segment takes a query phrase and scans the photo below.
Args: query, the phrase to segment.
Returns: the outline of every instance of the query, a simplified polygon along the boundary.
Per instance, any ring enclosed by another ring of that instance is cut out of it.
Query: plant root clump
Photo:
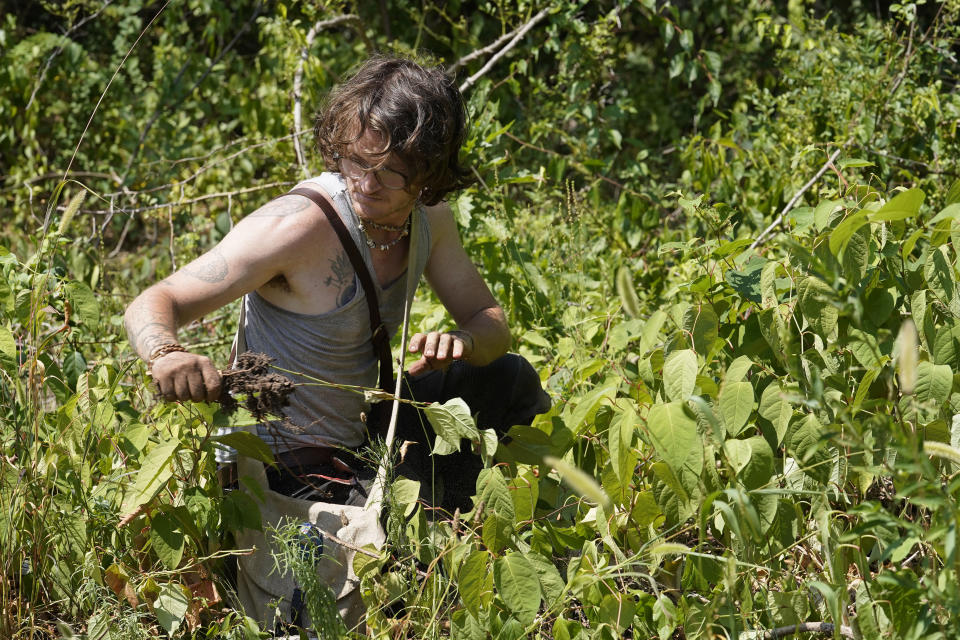
[[[222,372],[223,386],[219,400],[222,410],[228,415],[234,413],[240,404],[236,396],[242,396],[241,400],[244,407],[258,420],[263,420],[269,416],[285,418],[283,410],[289,403],[288,398],[295,388],[294,383],[283,375],[269,371],[273,359],[266,354],[248,351],[238,356],[234,368]]]

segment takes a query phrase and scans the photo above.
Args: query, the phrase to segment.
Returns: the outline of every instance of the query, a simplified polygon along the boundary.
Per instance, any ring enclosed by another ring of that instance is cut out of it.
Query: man
[[[516,356],[505,356],[511,339],[504,313],[462,247],[451,210],[442,199],[449,192],[465,185],[468,172],[458,161],[459,150],[466,137],[466,115],[460,92],[442,70],[426,68],[404,58],[378,57],[366,62],[352,77],[333,91],[316,123],[317,144],[330,172],[300,184],[330,202],[358,245],[375,284],[381,314],[391,336],[402,322],[405,271],[422,273],[459,328],[454,331],[413,334],[408,350],[420,357],[408,368],[412,398],[428,402],[463,396],[483,426],[503,430],[531,419],[550,405],[530,364]],[[372,347],[365,292],[331,223],[314,201],[301,195],[286,195],[273,200],[240,221],[215,248],[142,293],[127,309],[125,320],[131,345],[149,363],[154,381],[165,400],[213,401],[219,397],[222,377],[208,357],[187,351],[177,341],[177,328],[244,295],[243,330],[248,349],[269,354],[281,368],[303,374],[298,383],[319,379],[342,385],[377,386],[377,358]],[[260,425],[259,434],[292,472],[329,460],[331,448],[357,449],[368,439],[360,416],[367,408],[361,395],[347,388],[301,384],[292,395],[286,421]],[[424,432],[416,412],[405,411],[399,438],[418,443],[407,455],[417,460],[411,474],[428,481],[430,434]],[[440,469],[440,484],[460,484],[452,506],[464,506],[463,493],[469,496],[477,465],[464,475],[461,460]]]

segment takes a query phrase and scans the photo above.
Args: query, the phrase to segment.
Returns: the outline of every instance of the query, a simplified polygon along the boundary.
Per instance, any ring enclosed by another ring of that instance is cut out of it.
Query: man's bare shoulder
[[[327,236],[331,231],[330,225],[325,216],[317,205],[306,197],[297,195],[284,195],[267,203],[245,217],[238,223],[238,227],[243,228],[246,235],[251,234],[280,243],[287,248],[302,243],[316,242],[318,236]]]

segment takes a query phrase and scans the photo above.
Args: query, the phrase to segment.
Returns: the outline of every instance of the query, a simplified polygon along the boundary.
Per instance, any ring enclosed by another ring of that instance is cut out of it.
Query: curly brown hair
[[[392,152],[413,169],[412,183],[423,186],[419,199],[426,205],[437,204],[447,194],[471,184],[470,170],[460,162],[459,153],[467,134],[467,116],[462,96],[451,77],[438,67],[425,67],[407,58],[378,55],[366,61],[346,80],[331,91],[317,117],[314,130],[318,148],[328,168],[336,171],[336,159],[343,155],[345,147],[359,139],[369,129],[383,135],[384,147],[378,154],[383,164]]]

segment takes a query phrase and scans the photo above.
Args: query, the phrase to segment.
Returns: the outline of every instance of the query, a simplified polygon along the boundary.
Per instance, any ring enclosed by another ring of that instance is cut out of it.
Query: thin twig
[[[191,199],[179,200],[175,202],[168,202],[132,209],[127,209],[117,208],[120,212],[131,215],[171,207],[177,207],[192,204],[206,200],[217,198],[231,197],[261,190],[279,187],[287,187],[297,183],[293,181],[282,181],[267,184],[254,186],[227,192],[220,192],[199,196]],[[104,215],[111,213],[109,209],[94,210],[82,209],[81,212],[85,214]],[[58,212],[66,209],[66,205],[61,205],[57,207]]]
[[[448,67],[447,72],[451,74],[455,73],[457,69],[476,59],[494,51],[511,38],[515,37],[518,31],[523,27],[521,26],[514,30],[504,34],[493,42],[464,56]]]
[[[484,75],[511,49],[517,44],[530,29],[547,16],[552,7],[549,6],[539,12],[517,31],[513,38],[506,45],[490,58],[486,64],[475,74],[462,83],[459,88],[462,93],[471,87],[480,78]]]
[[[818,622],[807,622],[794,625],[779,627],[765,632],[762,637],[765,640],[772,640],[802,633],[821,633],[827,635],[832,635],[836,626],[832,623]],[[852,628],[841,624],[838,628],[840,635],[849,638],[855,638]]]
[[[114,81],[127,60],[137,46],[144,35],[150,30],[152,26],[169,4],[171,0],[166,0],[150,21],[140,33],[135,41],[127,51],[108,82],[100,96],[82,132],[68,164],[64,172],[64,181],[71,170],[74,162],[84,139],[102,102]],[[43,226],[43,233],[46,234],[49,226],[51,214],[53,210],[51,207],[47,212]]]
[[[834,152],[812,178],[799,190],[795,194],[783,209],[775,220],[763,231],[749,247],[750,251],[755,248],[782,222],[786,214],[790,211],[803,195],[832,165],[842,151],[850,142],[850,139],[848,141],[836,149]]]
[[[35,84],[30,97],[24,110],[28,112],[51,66],[53,61],[63,50],[65,45],[58,45],[47,59],[43,68]],[[91,20],[95,18],[107,8],[114,0],[107,0],[97,11],[83,19],[71,27],[64,33],[63,37],[69,40],[69,36]]]
[[[301,51],[300,59],[294,76],[293,93],[294,104],[293,109],[294,131],[301,131],[302,91],[302,83],[304,67],[309,55],[309,50],[315,38],[319,31],[342,24],[361,21],[358,15],[347,14],[316,22],[307,33],[304,46]],[[309,177],[311,173],[306,161],[298,135],[294,135],[294,143],[297,161],[305,177]]]

